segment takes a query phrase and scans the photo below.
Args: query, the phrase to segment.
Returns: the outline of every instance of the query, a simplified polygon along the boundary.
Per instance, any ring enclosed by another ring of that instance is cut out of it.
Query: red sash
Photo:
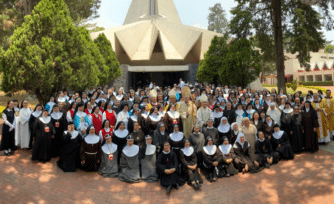
[[[108,119],[110,123],[111,126],[114,126],[116,121],[116,118],[113,110],[110,114],[108,110],[105,111],[106,117],[106,119]]]
[[[112,127],[111,129],[110,127],[108,132],[106,132],[105,128],[103,128],[101,129],[102,135],[102,139],[104,140],[106,135],[108,134],[109,135],[112,137],[113,131]]]
[[[101,131],[102,125],[102,117],[99,113],[97,118],[96,115],[93,113],[91,114],[93,125],[95,128],[96,133],[98,136],[100,129]]]
[[[73,118],[74,113],[73,109],[71,109],[69,110],[71,114],[71,118]]]
[[[91,114],[87,108],[86,107],[85,112],[88,116],[89,115]]]

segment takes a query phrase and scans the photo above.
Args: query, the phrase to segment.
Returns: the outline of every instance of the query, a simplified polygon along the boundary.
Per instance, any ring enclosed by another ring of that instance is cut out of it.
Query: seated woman
[[[80,152],[81,162],[82,166],[85,171],[97,171],[101,156],[101,144],[99,136],[96,135],[94,126],[90,126],[87,128],[86,135],[81,144]]]
[[[205,139],[203,133],[200,132],[200,126],[197,124],[195,124],[193,130],[193,134],[192,132],[189,138],[190,145],[192,146],[195,152],[197,159],[197,163],[199,168],[201,164],[202,165],[203,162],[202,157],[202,151],[205,143]],[[212,121],[211,122],[212,124]]]
[[[79,151],[82,140],[82,138],[79,134],[79,132],[75,130],[73,122],[69,122],[68,125],[68,130],[64,132],[62,138],[64,146],[63,147],[60,152],[60,158],[57,163],[57,166],[65,172],[74,172],[76,169],[76,167],[79,167],[80,163],[79,155]]]
[[[177,124],[176,124],[174,125],[173,126],[173,131],[167,138],[167,140],[171,146],[173,151],[174,151],[178,158],[179,158],[179,153],[181,148],[182,148],[184,141],[185,138],[182,132],[179,131],[179,128]]]
[[[145,142],[145,135],[143,131],[142,132],[141,127],[138,122],[136,122],[134,123],[133,132],[129,134],[132,135],[134,139],[134,144],[138,145],[140,149],[141,148],[144,146]]]
[[[177,190],[180,186],[184,185],[185,181],[181,178],[179,176],[176,172],[176,171],[178,164],[178,160],[176,155],[171,149],[169,142],[165,142],[164,144],[162,153],[158,156],[157,165],[157,172],[159,176],[161,183],[162,186],[167,188],[166,189],[168,194],[170,193],[172,187],[175,187]]]
[[[290,159],[294,159],[294,154],[292,146],[290,144],[289,139],[286,133],[280,129],[278,124],[275,124],[274,127],[274,133],[272,134],[272,138],[271,140],[274,151],[278,152],[280,156],[280,158],[289,160]]]
[[[203,147],[202,155],[203,157],[203,171],[204,175],[209,182],[216,181],[218,177],[219,171],[218,166],[221,161],[222,158],[220,153],[218,150],[217,146],[213,144],[213,140],[212,137],[208,136],[206,140],[206,146]]]
[[[183,127],[180,113],[177,111],[176,110],[176,104],[170,104],[168,107],[168,108],[163,120],[165,124],[166,130],[167,132],[172,133],[173,131],[173,125],[177,124],[181,129],[180,130],[181,132]]]
[[[118,148],[116,144],[112,143],[112,138],[110,134],[107,134],[103,142],[104,143],[102,146],[102,156],[100,165],[98,169],[98,173],[104,177],[112,177],[110,178],[117,177],[118,175],[118,166],[117,162],[118,154],[117,148]]]
[[[269,168],[270,166],[270,165],[278,163],[279,159],[279,153],[274,151],[272,147],[271,142],[267,139],[264,138],[264,134],[261,130],[259,133],[258,131],[258,138],[256,144],[255,143],[256,149],[256,154],[259,155],[261,165],[266,166],[264,167]]]
[[[249,173],[254,173],[259,171],[262,170],[262,169],[257,166],[258,165],[260,165],[255,161],[253,162],[250,158],[249,153],[250,149],[250,145],[246,140],[244,134],[240,132],[238,136],[234,145],[233,144],[234,151],[237,157],[235,160],[235,163],[237,168],[244,173],[251,172]],[[257,163],[257,164],[256,166],[255,163]]]
[[[187,179],[189,186],[190,184],[196,189],[197,189],[202,186],[203,181],[200,175],[199,174],[199,169],[197,166],[197,157],[193,147],[191,145],[190,147],[190,142],[187,138],[184,142],[184,148],[181,149],[180,154],[180,158],[182,166],[182,176],[183,174],[186,181]]]
[[[156,172],[156,146],[152,144],[152,137],[149,135],[145,136],[146,142],[140,150],[141,152],[140,159],[141,167],[141,171],[142,179],[147,182],[157,182],[158,180],[158,176]]]
[[[127,143],[126,138],[129,134],[128,130],[124,128],[126,127],[125,126],[124,122],[120,122],[116,127],[115,131],[113,133],[113,141],[118,147],[118,152],[120,155],[122,150],[126,144]]]
[[[139,161],[139,146],[134,144],[134,140],[133,136],[129,135],[126,139],[127,139],[127,144],[123,149],[121,155],[120,162],[120,166],[121,170],[119,174],[119,180],[126,182],[133,183],[142,181],[141,180],[140,176]]]
[[[235,156],[233,148],[231,144],[229,144],[229,141],[227,137],[224,137],[223,140],[223,144],[219,145],[218,149],[220,150],[222,157],[222,162],[220,168],[220,175],[224,175],[227,177],[232,176],[238,174],[238,170],[234,168],[234,162]]]
[[[166,128],[163,122],[161,122],[157,125],[157,129],[154,131],[153,138],[153,143],[156,147],[157,154],[162,152],[164,143],[167,141],[167,137]]]

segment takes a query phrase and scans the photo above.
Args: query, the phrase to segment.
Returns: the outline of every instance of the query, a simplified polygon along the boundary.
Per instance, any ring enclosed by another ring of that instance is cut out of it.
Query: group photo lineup
[[[316,204],[334,201],[334,93],[334,0],[215,0],[209,1],[157,0],[0,0],[0,203],[48,204],[57,203],[101,204],[106,203],[171,203],[176,204],[235,203],[278,204]]]

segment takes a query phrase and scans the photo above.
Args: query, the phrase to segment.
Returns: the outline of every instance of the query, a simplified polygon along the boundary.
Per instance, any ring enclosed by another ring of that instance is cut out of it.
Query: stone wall
[[[197,78],[196,76],[199,65],[200,64],[189,64],[189,70],[186,74],[185,81],[187,82],[191,82],[189,83],[194,84]]]
[[[109,86],[114,86],[116,91],[121,87],[123,87],[125,91],[128,91],[129,89],[129,85],[130,81],[129,78],[128,65],[121,65],[122,75],[115,80],[110,83]]]

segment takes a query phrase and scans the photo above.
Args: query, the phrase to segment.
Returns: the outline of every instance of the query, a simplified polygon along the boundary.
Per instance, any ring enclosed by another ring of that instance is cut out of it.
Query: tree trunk
[[[286,90],[285,83],[285,69],[284,62],[283,41],[282,22],[281,13],[282,1],[280,0],[272,0],[272,10],[273,8],[272,17],[274,31],[275,51],[276,58],[277,78],[277,82],[278,91],[282,88],[286,94]]]

